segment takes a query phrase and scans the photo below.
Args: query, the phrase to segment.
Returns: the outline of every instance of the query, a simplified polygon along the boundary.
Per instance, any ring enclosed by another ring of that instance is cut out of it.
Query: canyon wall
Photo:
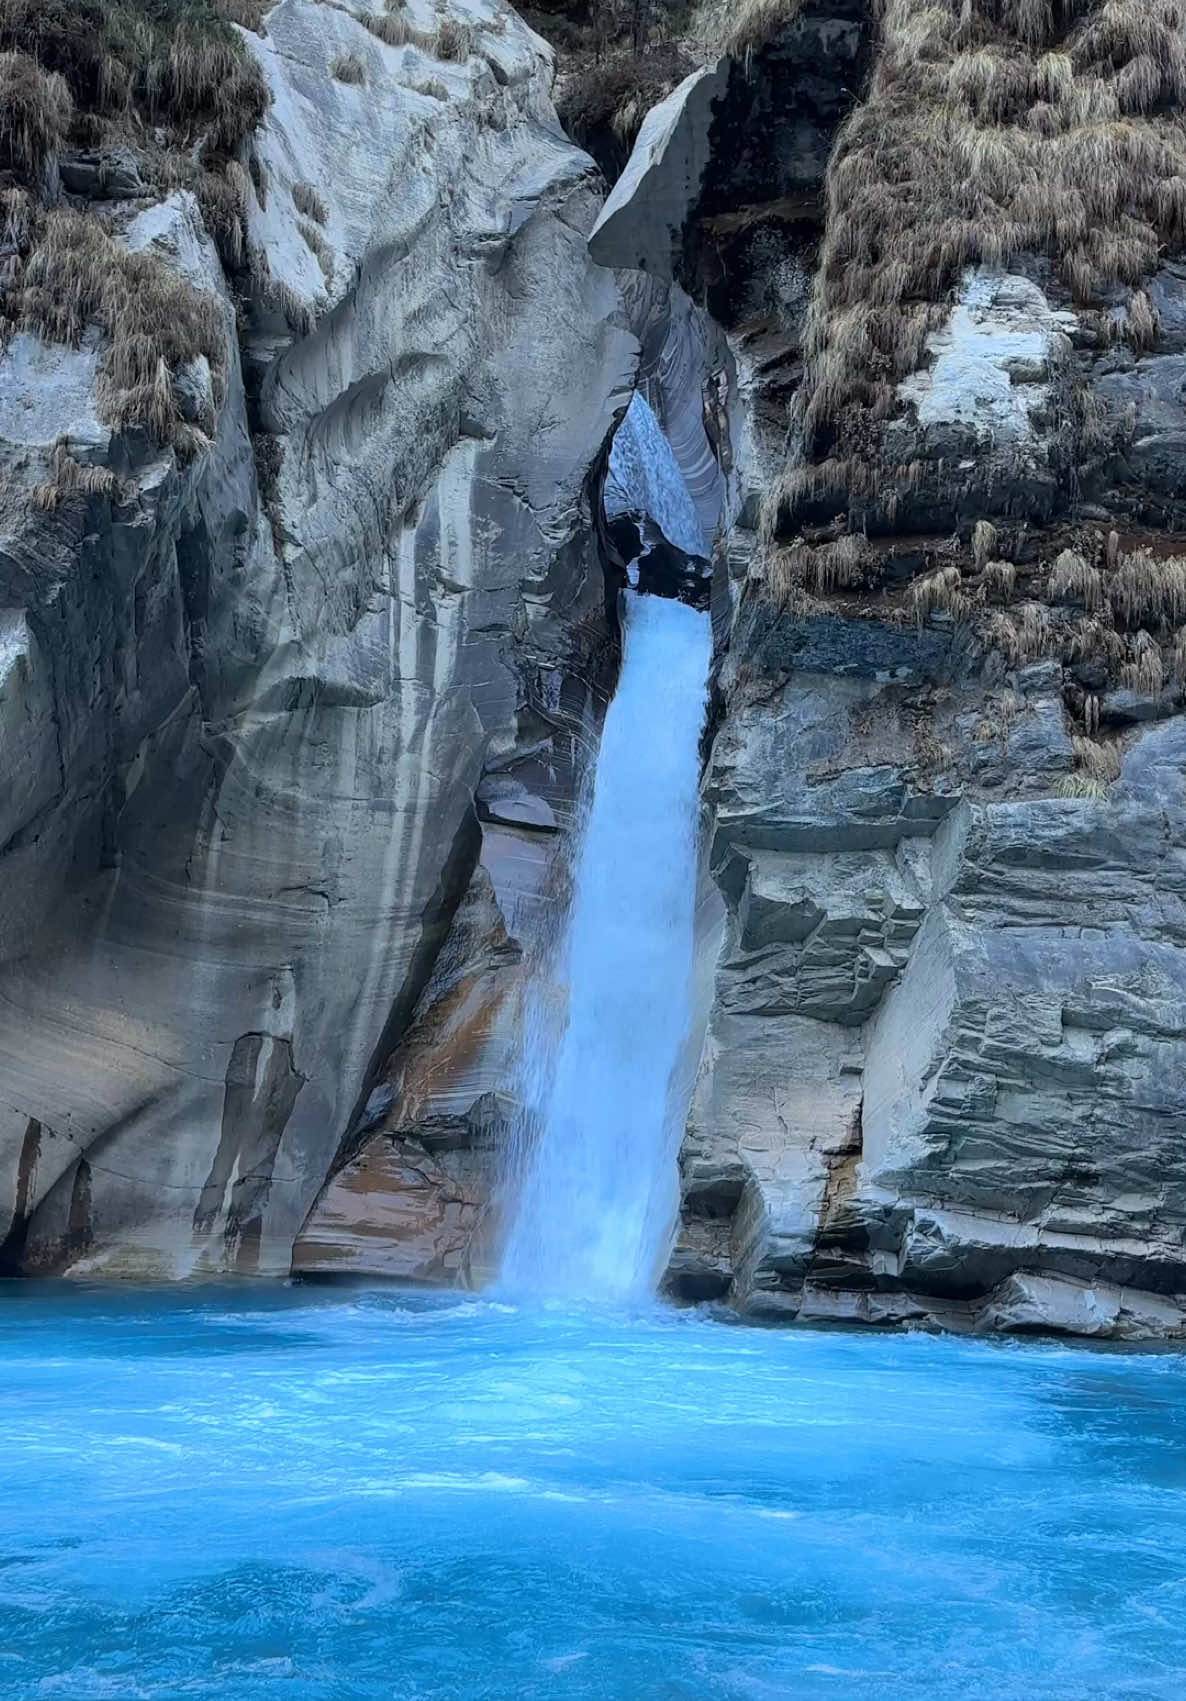
[[[130,257],[187,281],[215,313],[208,353],[169,373],[174,439],[112,417],[103,395],[111,342],[93,323],[65,342],[12,321],[0,367],[0,1238],[5,1272],[170,1277],[237,1271],[481,1285],[497,1258],[500,1167],[516,1116],[516,1049],[528,981],[564,910],[569,831],[617,662],[610,593],[626,567],[602,499],[611,435],[638,386],[667,433],[714,551],[715,708],[705,755],[706,866],[697,988],[706,1023],[681,1162],[682,1207],[666,1290],[753,1316],[1150,1337],[1186,1333],[1186,930],[1182,776],[1186,753],[1186,169],[1176,123],[1186,84],[1176,19],[1158,5],[1135,33],[1127,5],[1050,16],[1035,39],[1005,10],[819,0],[742,7],[723,47],[651,112],[611,194],[554,120],[551,51],[499,0],[386,10],[283,0],[245,40],[271,101],[235,160],[239,254],[214,201],[185,181],[149,190],[132,153],[63,144],[46,166],[47,205],[86,210]]]
[[[655,111],[591,241],[605,262],[663,267],[716,313],[731,349],[736,524],[720,548],[722,710],[707,771],[712,873],[728,909],[711,1015],[683,1153],[683,1214],[667,1288],[687,1300],[721,1299],[748,1316],[1143,1337],[1186,1333],[1186,957],[1183,953],[1183,543],[1185,278],[1161,184],[1179,181],[1172,74],[1135,93],[1130,51],[1091,10],[1026,46],[997,15],[891,6],[875,30],[859,11],[823,4],[792,9],[744,64],[722,59]],[[1114,204],[1102,211],[1075,163],[1093,147],[1113,170]],[[1054,64],[1069,82],[1061,96],[1040,84]]]
[[[458,5],[447,41],[430,6],[413,4],[391,43],[341,6],[284,0],[245,42],[264,72],[271,101],[240,174],[248,267],[221,265],[200,195],[149,192],[131,163],[61,149],[59,183],[92,191],[64,201],[213,302],[224,356],[172,377],[175,403],[210,439],[194,453],[104,421],[100,392],[107,342],[90,326],[76,347],[17,331],[0,358],[0,760],[0,1239],[8,1272],[164,1278],[223,1271],[287,1273],[300,1231],[332,1170],[363,1152],[391,1051],[402,1046],[400,1126],[489,1128],[498,1099],[477,1053],[535,907],[547,902],[551,856],[615,662],[585,481],[632,390],[638,350],[613,279],[585,251],[601,192],[593,164],[560,133],[550,99],[551,53],[505,5]],[[334,1263],[350,1233],[324,1247],[329,1201],[315,1214],[297,1264]],[[455,991],[441,944],[474,941]],[[446,1247],[433,1244],[432,1274],[450,1273]],[[454,1209],[437,1188],[429,1213]],[[416,1064],[433,1033],[429,1073]]]

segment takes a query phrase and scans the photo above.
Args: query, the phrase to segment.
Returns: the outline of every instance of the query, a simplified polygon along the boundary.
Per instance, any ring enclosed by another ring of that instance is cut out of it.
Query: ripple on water
[[[1086,1348],[732,1327],[659,1311],[616,1317],[553,1308],[530,1313],[476,1299],[284,1290],[70,1294],[22,1286],[0,1309],[0,1696],[219,1701],[553,1701],[1181,1701],[1186,1689],[1186,1362],[1177,1354],[1097,1353]]]

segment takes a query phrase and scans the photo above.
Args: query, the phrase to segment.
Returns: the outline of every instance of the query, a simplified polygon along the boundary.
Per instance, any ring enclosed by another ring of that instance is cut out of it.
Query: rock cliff
[[[1105,8],[1029,27],[987,8],[925,10],[902,2],[872,20],[838,5],[785,7],[743,65],[726,58],[687,83],[652,114],[591,242],[600,259],[662,270],[711,306],[728,338],[738,520],[720,553],[721,713],[710,760],[711,868],[728,913],[683,1157],[683,1217],[667,1285],[684,1298],[720,1297],[748,1315],[1137,1336],[1186,1333],[1186,1050],[1180,865],[1183,839],[1182,462],[1180,233],[1168,204],[1179,178],[1175,18],[1150,16],[1159,44],[1139,91],[1133,18]],[[746,146],[772,103],[779,117],[755,178]],[[1091,149],[1109,184],[1082,176]]]
[[[113,334],[92,322],[62,341],[17,328],[0,360],[0,728],[0,1214],[6,1269],[166,1277],[221,1270],[287,1272],[296,1238],[336,1163],[365,1150],[366,1106],[393,1045],[414,1056],[430,1019],[439,1041],[428,1081],[406,1065],[399,1123],[487,1125],[487,1066],[474,1059],[489,1012],[457,1012],[451,1052],[428,1014],[449,972],[438,951],[455,917],[486,952],[491,999],[511,968],[573,795],[573,757],[612,675],[612,647],[585,481],[632,387],[637,351],[612,276],[590,262],[584,241],[601,202],[595,168],[560,132],[549,100],[550,52],[505,5],[474,0],[440,20],[426,4],[400,14],[284,0],[242,42],[267,79],[268,110],[225,177],[239,203],[229,244],[206,180],[165,193],[140,180],[134,149],[121,190],[68,135],[48,163],[46,231],[85,217],[108,243],[198,290],[216,327],[212,355],[163,377],[167,409],[202,426],[200,442],[113,420],[101,388]],[[297,1263],[313,1267],[328,1202],[314,1216]],[[484,968],[464,967],[470,997],[485,996]]]
[[[712,554],[717,706],[705,764],[706,863],[698,990],[705,1029],[681,1162],[683,1202],[667,1290],[755,1316],[1147,1337],[1186,1334],[1186,524],[1186,161],[1179,134],[1186,64],[1173,5],[1069,8],[747,0],[695,73],[655,107],[603,209],[600,176],[555,124],[549,51],[500,0],[452,0],[446,13],[284,0],[240,38],[267,86],[256,124],[210,153],[206,177],[152,175],[136,149],[62,125],[35,160],[45,207],[95,219],[129,265],[180,281],[190,339],[163,370],[170,429],[152,427],[153,377],[112,410],[112,332],[98,313],[63,336],[21,308],[0,362],[0,1233],[6,1270],[166,1276],[235,1269],[480,1284],[497,1254],[499,1164],[510,1134],[526,984],[564,904],[566,841],[616,660],[606,595],[625,571],[608,441],[637,388],[666,432]],[[81,241],[50,218],[50,235],[8,233],[9,269],[37,282],[37,240]]]

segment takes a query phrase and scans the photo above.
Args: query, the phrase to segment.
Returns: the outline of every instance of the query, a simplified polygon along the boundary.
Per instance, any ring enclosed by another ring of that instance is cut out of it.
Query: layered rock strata
[[[716,147],[738,99],[726,64],[670,96],[597,227],[595,248],[669,271],[712,303],[732,354],[735,528],[728,540],[728,647],[706,793],[714,821],[711,864],[727,913],[708,1031],[683,1154],[684,1207],[668,1287],[684,1299],[722,1299],[749,1316],[1146,1336],[1186,1333],[1186,1189],[1180,904],[1182,682],[1174,629],[1186,614],[1178,549],[1181,421],[1169,376],[1179,358],[1180,267],[1172,256],[1109,280],[1106,255],[1032,250],[953,266],[924,308],[899,298],[893,242],[913,265],[921,227],[985,191],[976,172],[927,154],[926,200],[899,233],[895,174],[916,120],[893,102],[911,7],[901,6],[873,38],[870,85],[849,116],[818,99],[819,71],[843,41],[855,65],[869,39],[850,18],[790,15],[748,74],[760,91],[778,71],[784,129],[810,111],[815,181],[728,211],[712,195],[738,172],[736,149]],[[981,49],[981,69],[1003,60],[1002,27],[974,15],[950,55]],[[1090,18],[1072,32],[1067,68],[1097,89],[1124,68],[1089,66]],[[949,39],[944,11],[919,92],[924,103]],[[1131,182],[1127,230],[1136,244],[1141,184]],[[912,358],[881,340],[917,332]],[[863,365],[840,339],[865,337]],[[1023,76],[1010,98],[1037,100]],[[882,238],[867,214],[880,195]]]

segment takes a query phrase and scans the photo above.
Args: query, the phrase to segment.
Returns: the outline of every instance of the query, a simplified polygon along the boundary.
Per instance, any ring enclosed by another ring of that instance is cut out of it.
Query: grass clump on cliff
[[[263,73],[232,23],[258,27],[267,8],[256,0],[0,0],[0,168],[10,181],[0,185],[4,228],[0,269],[0,321],[48,340],[77,345],[92,325],[103,332],[98,404],[102,417],[116,429],[138,428],[186,456],[202,451],[214,422],[184,419],[176,383],[184,368],[202,355],[210,365],[217,407],[225,380],[227,345],[222,306],[150,252],[130,253],[114,235],[114,225],[91,213],[63,207],[47,212],[48,164],[64,147],[116,140],[135,146],[157,188],[191,186],[224,260],[232,268],[245,262],[244,222],[252,181],[237,155],[267,109],[268,95]],[[42,490],[82,488],[63,473]]]
[[[366,66],[358,56],[352,53],[339,53],[333,60],[330,67],[331,78],[344,84],[365,85],[367,78]]]
[[[22,51],[34,57],[44,71],[62,77],[79,112],[103,119],[125,119],[141,125],[162,127],[183,142],[201,139],[208,149],[230,153],[251,134],[265,112],[269,97],[262,71],[227,18],[232,9],[207,0],[0,0],[0,51]]]
[[[799,10],[799,0],[738,0],[728,7],[725,26],[719,44],[721,52],[748,63],[754,54],[770,43],[778,33],[793,21]]]
[[[920,361],[964,269],[978,263],[1000,267],[1026,253],[1048,256],[1077,305],[1088,308],[1112,285],[1136,289],[1156,267],[1160,252],[1186,243],[1186,132],[1177,109],[1186,93],[1186,39],[1178,0],[1109,0],[1089,11],[1024,0],[885,0],[880,47],[867,98],[850,116],[839,135],[828,169],[826,223],[805,334],[805,372],[797,423],[804,464],[790,468],[768,498],[764,522],[769,533],[784,530],[840,441],[859,443],[897,408],[896,386]],[[1133,336],[1146,346],[1157,330],[1147,303],[1134,296],[1129,315]]]
[[[432,57],[464,64],[474,51],[475,33],[472,25],[452,17],[444,17],[435,29],[428,30],[420,28],[407,17],[402,0],[388,0],[387,9],[380,13],[364,12],[355,16],[383,44],[390,47],[411,46]]]
[[[45,512],[54,512],[73,497],[97,496],[112,502],[119,502],[125,495],[122,481],[112,468],[82,464],[70,453],[68,440],[63,437],[55,445],[49,478],[35,487],[32,496],[34,507]]]
[[[329,214],[328,208],[324,199],[313,185],[303,180],[293,183],[291,192],[294,205],[299,214],[321,225],[327,224]]]
[[[151,252],[130,252],[111,236],[101,219],[93,214],[64,209],[50,214],[18,288],[6,302],[10,322],[47,340],[77,345],[90,325],[100,326],[105,337],[99,373],[98,403],[101,414],[116,429],[142,428],[160,442],[183,445],[188,453],[203,446],[183,418],[175,382],[178,373],[202,356],[210,364],[216,407],[221,405],[226,373],[227,333],[219,300],[195,287]]]
[[[0,51],[0,166],[22,181],[39,186],[48,160],[60,150],[69,126],[74,106],[64,79],[55,73],[45,73],[38,63],[22,52]]]

